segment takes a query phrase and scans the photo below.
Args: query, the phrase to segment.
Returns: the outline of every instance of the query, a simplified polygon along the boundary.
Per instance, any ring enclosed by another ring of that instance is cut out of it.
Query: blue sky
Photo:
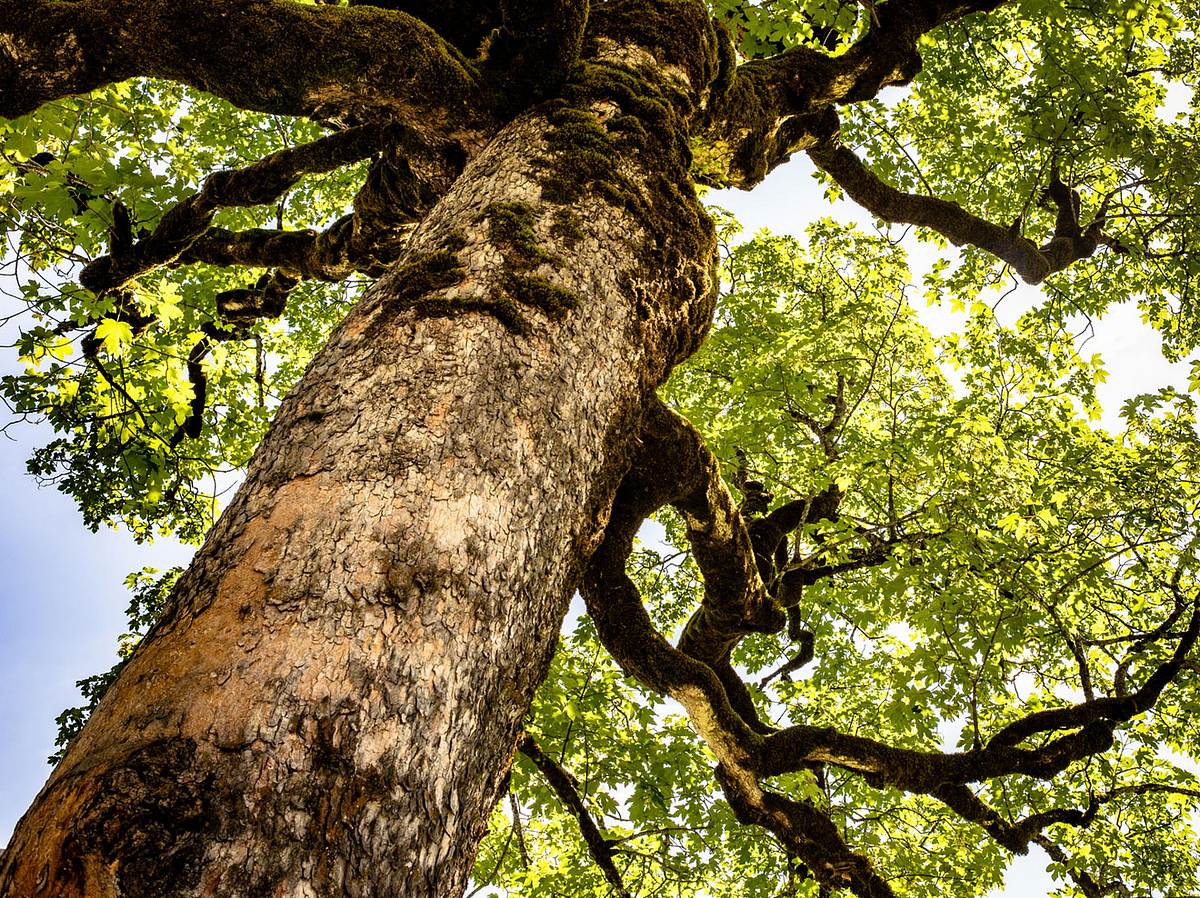
[[[75,681],[109,668],[115,657],[116,637],[122,632],[127,595],[121,582],[128,573],[149,564],[162,568],[187,561],[192,549],[165,541],[140,546],[120,531],[87,532],[71,500],[51,489],[39,489],[24,469],[25,458],[50,435],[32,427],[15,428],[10,439],[0,438],[0,561],[4,574],[0,582],[0,731],[7,735],[0,743],[0,846],[6,843],[14,825],[50,772],[45,758],[53,750],[54,718],[63,708],[79,703]],[[1157,336],[1141,325],[1135,308],[1116,309],[1097,325],[1097,335],[1087,349],[1104,354],[1111,376],[1102,393],[1108,426],[1116,425],[1115,412],[1124,398],[1171,383],[1185,388],[1187,365],[1167,365],[1159,353]],[[829,214],[829,208],[802,161],[780,168],[754,194],[720,194],[708,198],[732,210],[750,231],[766,226],[776,231],[799,233],[813,216]],[[1005,895],[1038,898],[1048,893],[1049,881],[1042,870],[1046,859],[1033,855],[1013,865]],[[921,311],[934,332],[944,332],[956,325],[955,317],[936,308]],[[1011,297],[1001,314],[1013,315],[1037,294],[1029,292]],[[836,215],[868,223],[859,210],[840,203]],[[929,263],[928,250],[914,250],[914,267]],[[0,370],[15,363],[10,357],[0,359]],[[0,343],[14,338],[0,329]]]

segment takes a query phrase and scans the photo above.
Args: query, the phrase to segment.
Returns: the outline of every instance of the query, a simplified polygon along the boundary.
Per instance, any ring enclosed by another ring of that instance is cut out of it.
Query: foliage
[[[737,480],[739,448],[779,504],[838,484],[844,492],[839,520],[819,522],[797,535],[792,564],[835,566],[888,535],[897,547],[880,562],[820,579],[803,592],[804,626],[815,634],[816,658],[795,677],[771,677],[796,651],[785,634],[748,638],[734,660],[772,724],[806,722],[921,750],[967,750],[1029,711],[1108,691],[1134,645],[1133,670],[1148,671],[1175,643],[1138,640],[1178,614],[1180,592],[1195,593],[1200,450],[1193,398],[1170,391],[1136,398],[1126,406],[1127,432],[1114,437],[1087,422],[1101,369],[1033,312],[1004,328],[987,307],[977,309],[964,333],[934,341],[907,303],[908,275],[902,251],[887,241],[824,220],[810,227],[807,242],[762,234],[731,249],[716,332],[665,390],[671,403],[701,425],[730,482]],[[599,644],[588,617],[579,617],[563,642],[528,724],[546,749],[573,771],[635,894],[752,896],[817,894],[816,886],[764,834],[736,825],[712,783],[708,759],[677,708],[625,681]],[[1200,798],[1189,758],[1199,751],[1193,669],[1152,714],[1123,729],[1118,743],[1051,783],[1013,776],[989,784],[982,794],[1010,818],[1107,799],[1091,826],[1051,830],[1070,858],[1104,881],[1120,878],[1137,894],[1187,894],[1197,887],[1196,835],[1190,822]],[[790,775],[787,787],[829,811],[853,845],[869,851],[905,895],[981,896],[1000,883],[1012,855],[932,798],[876,789],[856,775],[834,769]],[[513,844],[512,807],[498,806],[476,873],[515,894],[605,895],[606,886],[577,838],[577,825],[536,771],[521,762],[510,784],[523,821],[521,851]],[[666,515],[663,533],[640,548],[632,571],[661,633],[677,636],[703,590],[677,515]],[[836,434],[832,458],[803,420],[827,416],[840,379],[852,412]],[[1067,894],[1078,894],[1060,862],[1052,868]]]
[[[183,569],[176,567],[162,573],[154,568],[148,567],[132,573],[125,580],[125,585],[131,592],[131,600],[126,609],[128,631],[118,638],[118,662],[108,671],[76,682],[87,704],[64,710],[56,720],[58,731],[55,742],[57,750],[48,760],[53,764],[60,761],[70,742],[82,727],[109,687],[114,681],[137,646],[149,631],[165,607],[171,591]]]
[[[1196,26],[1200,13],[1191,1],[1019,0],[985,15],[953,20],[920,38],[922,68],[909,89],[840,107],[840,135],[884,182],[921,197],[949,200],[1039,246],[1053,239],[1063,211],[1047,195],[1055,177],[1075,192],[1076,219],[1106,223],[1100,248],[1047,279],[1037,306],[1007,325],[991,306],[1011,284],[1011,272],[978,247],[951,253],[937,230],[918,232],[940,255],[922,278],[924,297],[968,316],[960,333],[935,340],[911,306],[918,292],[900,243],[822,218],[800,239],[762,234],[740,243],[734,223],[722,219],[724,291],[710,339],[662,392],[700,430],[747,509],[767,493],[768,509],[836,492],[837,513],[802,524],[788,543],[787,571],[810,574],[786,632],[745,638],[732,659],[768,722],[831,727],[909,749],[971,752],[1023,715],[1121,691],[1147,678],[1182,642],[1186,609],[1197,592],[1198,443],[1194,395],[1171,389],[1129,399],[1119,435],[1095,427],[1101,360],[1081,357],[1072,330],[1119,302],[1136,301],[1176,358],[1200,344]],[[21,120],[0,122],[0,213],[11,245],[3,263],[15,286],[18,369],[0,379],[0,393],[17,418],[46,420],[57,436],[30,459],[29,471],[75,498],[87,526],[123,524],[140,540],[166,533],[197,542],[211,524],[220,494],[250,458],[276,405],[364,285],[308,278],[292,289],[280,316],[233,320],[218,311],[219,296],[260,284],[239,268],[175,258],[112,290],[86,290],[80,272],[127,236],[147,237],[217,169],[237,169],[323,134],[311,120],[253,113],[174,83],[142,79],[47,104]],[[679,707],[624,679],[586,616],[575,615],[526,725],[546,753],[571,773],[631,893],[740,896],[823,894],[806,869],[761,830],[739,824],[714,784],[708,755]],[[1012,821],[1067,808],[1085,812],[1087,825],[1049,824],[1041,835],[1064,896],[1119,879],[1131,895],[1184,895],[1200,889],[1194,821],[1200,790],[1190,769],[1200,746],[1194,660],[1153,708],[1120,726],[1114,744],[1048,781],[1009,775],[978,785],[978,796]],[[981,895],[1000,882],[1012,853],[930,796],[883,788],[845,770],[816,765],[773,784],[825,811],[906,895]],[[612,888],[578,836],[578,823],[532,761],[520,757],[479,857],[475,879],[515,894],[604,895]],[[745,64],[820,52],[841,58],[870,36],[887,4],[859,0],[711,0]],[[705,588],[679,516],[665,511],[630,567],[659,631],[678,636]],[[353,210],[367,162],[301,177],[273,203],[217,209],[214,225],[229,229],[323,230]],[[176,572],[134,574],[125,659],[166,602]],[[68,744],[122,665],[79,683],[88,704],[59,716],[59,746]],[[814,657],[797,652],[801,634],[812,636]],[[843,189],[826,176],[830,199]]]
[[[163,81],[121,82],[91,96],[50,103],[23,121],[0,121],[0,218],[11,241],[4,272],[20,283],[19,310],[5,320],[21,329],[15,343],[23,369],[0,378],[0,394],[17,417],[46,420],[59,435],[30,459],[30,472],[75,498],[89,528],[121,522],[141,540],[165,533],[197,543],[213,520],[215,498],[254,451],[274,407],[361,289],[361,283],[305,282],[294,291],[282,318],[232,326],[219,319],[214,298],[219,292],[246,286],[242,271],[205,264],[160,268],[137,278],[125,291],[98,296],[73,282],[82,265],[107,249],[117,203],[127,208],[137,233],[152,232],[166,210],[198,189],[205,175],[217,167],[237,168],[271,152],[312,139],[319,131],[309,122],[243,112],[225,102]],[[273,206],[221,210],[216,223],[227,228],[320,226],[346,211],[361,176],[360,166],[302,181]],[[232,337],[214,344],[200,362],[206,375],[205,427],[199,437],[182,439],[178,435],[191,410],[196,388],[187,370],[190,355],[212,326]]]

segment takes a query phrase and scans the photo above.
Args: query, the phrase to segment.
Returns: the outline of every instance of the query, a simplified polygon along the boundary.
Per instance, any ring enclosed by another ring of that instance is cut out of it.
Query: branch
[[[1099,808],[1099,802],[1094,799],[1086,810],[1068,809],[1055,809],[1035,814],[1016,823],[1010,822],[980,799],[966,785],[946,785],[933,794],[964,819],[979,825],[1000,845],[1019,855],[1027,855],[1029,843],[1047,827],[1054,824],[1063,824],[1081,827],[1087,826],[1095,816]]]
[[[371,155],[380,147],[389,131],[375,126],[365,126],[333,134],[303,145],[274,153],[245,168],[216,172],[207,178],[200,191],[183,200],[164,214],[152,234],[138,241],[112,239],[110,255],[99,257],[84,268],[79,277],[81,285],[96,293],[118,289],[131,279],[177,258],[209,227],[217,208],[251,206],[271,203],[281,196],[305,174],[327,172]]]
[[[809,866],[817,880],[827,887],[847,888],[862,898],[891,898],[894,892],[864,857],[850,850],[828,816],[811,805],[795,802],[761,788],[754,763],[762,739],[732,707],[724,687],[711,667],[670,646],[654,628],[625,567],[638,526],[655,509],[680,498],[680,479],[663,463],[662,447],[653,440],[650,426],[639,455],[620,486],[602,543],[589,561],[581,590],[600,639],[627,674],[680,702],[718,760],[717,777],[738,819],[764,827],[777,837],[787,852]]]
[[[1050,709],[1032,714],[1003,728],[989,741],[989,748],[1012,746],[1040,733],[1090,725],[1097,721],[1125,722],[1154,706],[1163,691],[1183,669],[1200,633],[1200,592],[1193,601],[1193,610],[1188,627],[1171,657],[1154,671],[1139,690],[1129,695],[1099,698],[1065,708]]]
[[[187,371],[193,394],[188,415],[178,427],[169,441],[169,446],[175,447],[186,438],[197,439],[203,431],[203,418],[207,405],[208,377],[201,364],[211,350],[214,343],[244,338],[245,334],[237,330],[222,330],[207,322],[201,329],[204,335],[192,348],[187,359]]]
[[[359,273],[372,277],[380,277],[391,262],[398,258],[405,244],[406,235],[403,230],[380,233],[363,233],[355,216],[348,214],[324,231],[255,229],[237,232],[211,227],[176,260],[180,264],[202,263],[233,267],[274,267],[296,278],[338,282]]]
[[[499,0],[503,24],[492,37],[487,50],[486,67],[501,83],[504,106],[514,111],[553,94],[562,84],[578,61],[589,10],[588,0]]]
[[[798,47],[765,59],[754,60],[738,67],[731,87],[710,105],[704,127],[711,144],[728,148],[726,157],[713,161],[723,171],[715,180],[723,186],[752,187],[793,154],[826,139],[836,127],[835,106],[873,98],[886,86],[908,84],[922,66],[917,44],[922,36],[942,24],[975,12],[992,11],[1006,0],[893,0],[875,7],[876,16],[868,33],[839,57],[808,47]]]
[[[525,734],[518,743],[519,750],[539,769],[559,799],[576,819],[590,855],[620,898],[631,898],[613,859],[612,845],[602,834],[585,806],[573,777],[555,761],[544,753],[532,736]]]
[[[713,665],[725,660],[733,647],[749,632],[777,632],[785,626],[787,618],[763,585],[747,526],[720,474],[719,463],[706,446],[701,435],[691,424],[657,400],[648,410],[642,440],[657,455],[660,474],[672,481],[675,494],[669,502],[683,517],[688,541],[704,579],[704,596],[700,607],[686,624],[678,645],[685,654]]]
[[[1058,208],[1057,226],[1050,240],[1040,247],[1014,230],[972,215],[956,203],[934,197],[903,192],[886,183],[866,167],[858,157],[835,136],[807,150],[810,158],[823,170],[855,201],[877,217],[887,222],[911,224],[934,230],[956,245],[970,244],[989,252],[1012,266],[1021,278],[1031,284],[1038,284],[1051,274],[1064,269],[1074,262],[1091,256],[1106,239],[1103,229],[1106,219],[1103,209],[1086,229],[1079,227],[1077,198],[1055,175],[1046,193]]]
[[[1034,840],[1038,845],[1044,849],[1049,857],[1064,868],[1068,874],[1076,883],[1086,898],[1104,898],[1111,893],[1111,889],[1098,883],[1089,873],[1073,863],[1067,854],[1059,845],[1040,833]]]
[[[478,77],[461,56],[426,25],[407,14],[365,6],[349,8],[273,0],[0,0],[0,117],[13,118],[33,112],[43,104],[134,77],[156,77],[178,82],[216,95],[242,109],[348,123],[386,119],[405,120],[426,133],[474,139],[485,123],[487,105]]]
[[[1036,813],[1020,821],[1010,822],[980,799],[967,786],[945,786],[934,795],[966,820],[977,823],[999,844],[1017,854],[1026,855],[1030,841],[1044,845],[1041,834],[1047,827],[1058,824],[1084,828],[1095,818],[1102,806],[1126,795],[1169,794],[1200,799],[1200,791],[1164,783],[1141,783],[1116,788],[1106,793],[1092,796],[1086,809],[1056,808]]]

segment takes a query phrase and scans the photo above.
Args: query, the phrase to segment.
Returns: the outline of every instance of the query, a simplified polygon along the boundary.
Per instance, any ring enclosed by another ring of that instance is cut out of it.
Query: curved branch
[[[700,607],[687,623],[679,641],[679,649],[691,657],[713,665],[727,659],[732,648],[750,632],[779,632],[786,624],[786,616],[767,591],[760,576],[749,531],[720,473],[719,463],[706,446],[700,433],[686,420],[656,400],[648,410],[642,440],[655,453],[659,475],[673,482],[676,494],[669,502],[683,517],[691,550],[704,578],[704,597]]]
[[[1129,695],[1096,699],[1065,708],[1050,709],[1032,714],[1003,728],[989,741],[989,746],[1005,747],[1015,745],[1039,733],[1083,726],[1102,720],[1124,722],[1154,706],[1163,691],[1183,669],[1200,634],[1200,592],[1193,601],[1193,611],[1187,628],[1171,657],[1154,670],[1140,689]]]
[[[763,740],[732,707],[722,683],[711,667],[672,647],[653,627],[636,587],[624,569],[638,526],[656,508],[680,498],[684,488],[669,466],[663,467],[662,447],[653,440],[653,426],[648,426],[638,458],[621,484],[602,543],[588,563],[581,591],[602,642],[625,672],[656,691],[670,695],[684,706],[695,726],[718,759],[717,778],[738,819],[764,827],[777,837],[788,853],[801,859],[824,886],[849,889],[861,898],[892,898],[894,893],[865,857],[850,850],[829,817],[812,805],[794,801],[761,788],[755,759]]]
[[[395,129],[365,126],[333,134],[301,146],[276,152],[242,169],[216,172],[208,177],[200,190],[168,210],[150,235],[136,242],[112,240],[110,254],[93,260],[80,273],[80,284],[95,293],[117,289],[137,276],[174,260],[208,229],[218,208],[253,206],[273,202],[306,174],[330,171],[373,154]]]
[[[1007,0],[891,0],[879,7],[867,34],[840,56],[832,56],[810,47],[797,47],[768,58],[754,60],[738,67],[731,87],[712,103],[705,119],[706,133],[712,144],[726,148],[725,158],[710,161],[722,172],[715,180],[723,184],[748,188],[760,182],[768,172],[798,151],[807,149],[831,135],[836,123],[834,106],[871,99],[887,86],[908,84],[922,67],[918,46],[922,36],[945,23],[973,13],[992,11]]]
[[[238,330],[223,330],[207,322],[201,329],[204,336],[194,345],[189,353],[186,367],[193,393],[188,415],[180,424],[169,441],[169,446],[174,447],[180,444],[185,438],[197,439],[203,432],[203,420],[208,401],[208,378],[202,364],[216,342],[222,342],[244,338],[245,334]]]
[[[337,282],[357,274],[378,277],[398,258],[406,243],[406,231],[402,229],[364,232],[356,216],[348,215],[338,220],[325,231],[299,230],[250,229],[237,232],[211,227],[177,258],[179,264],[205,263],[220,266],[276,268],[296,278]]]
[[[1059,208],[1058,223],[1051,240],[1040,247],[1014,229],[993,223],[969,213],[956,203],[935,197],[908,193],[892,187],[867,168],[860,159],[835,137],[808,149],[808,156],[823,170],[857,203],[884,221],[917,225],[936,231],[956,245],[970,244],[990,253],[1011,265],[1021,278],[1032,285],[1079,260],[1090,257],[1105,240],[1103,210],[1085,230],[1078,223],[1076,199],[1057,177],[1046,192]]]
[[[275,0],[0,0],[0,117],[13,118],[32,112],[47,102],[138,76],[164,78],[215,94],[242,109],[348,123],[386,119],[405,120],[426,133],[475,138],[486,125],[486,98],[475,72],[456,51],[425,24],[407,14],[366,6],[348,8]]]

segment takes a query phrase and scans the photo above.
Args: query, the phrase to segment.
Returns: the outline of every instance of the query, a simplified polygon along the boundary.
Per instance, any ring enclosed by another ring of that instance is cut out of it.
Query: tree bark
[[[620,101],[594,97],[569,109],[557,102],[519,117],[492,140],[420,226],[406,255],[345,320],[284,403],[236,496],[181,581],[167,616],[138,650],[19,825],[0,865],[0,896],[405,896],[461,895],[512,754],[530,698],[545,673],[567,603],[602,532],[617,484],[628,464],[645,400],[676,363],[697,346],[712,312],[714,237],[686,181],[686,153],[672,134],[652,132],[635,150],[609,125]],[[603,177],[594,153],[572,169],[568,145],[582,130],[626,148]],[[629,60],[630,50],[613,44],[613,60]]]

